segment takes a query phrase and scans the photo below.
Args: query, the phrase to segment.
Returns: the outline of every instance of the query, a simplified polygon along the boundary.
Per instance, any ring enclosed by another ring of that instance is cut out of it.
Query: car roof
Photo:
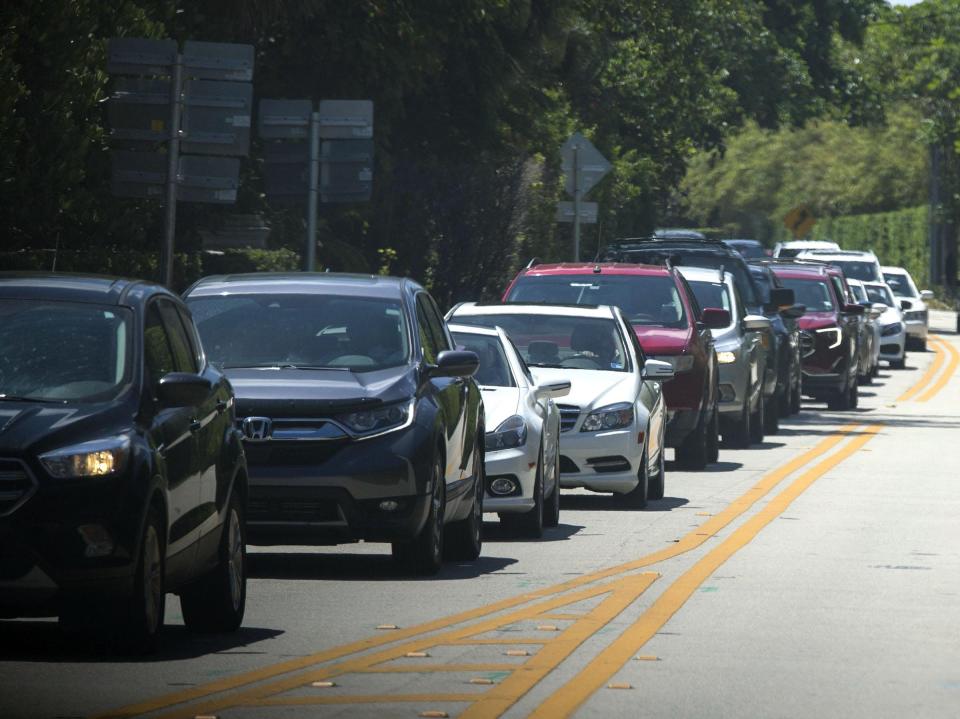
[[[828,261],[833,260],[842,260],[846,259],[855,260],[861,260],[865,258],[876,260],[876,256],[872,251],[840,250],[826,250],[811,249],[800,252],[798,256],[802,258],[809,257],[823,257],[828,258]]]
[[[401,297],[404,292],[422,289],[419,284],[409,279],[366,274],[336,273],[257,273],[211,276],[201,279],[183,294],[192,298],[215,295],[234,294],[335,294],[352,297],[373,297],[395,299]]]
[[[818,240],[792,240],[778,243],[781,247],[790,249],[806,247],[812,249],[816,248],[831,249],[839,247],[838,243],[832,241]]]
[[[130,305],[154,294],[163,294],[173,298],[177,296],[161,285],[142,280],[98,275],[63,273],[20,272],[0,272],[0,297],[15,298],[43,299],[113,305]]]
[[[771,267],[776,275],[782,278],[805,279],[826,279],[828,266],[820,264],[780,263],[771,263]]]
[[[551,276],[598,274],[644,276],[664,276],[669,275],[669,271],[665,266],[635,263],[603,262],[599,263],[562,263],[534,265],[526,269],[521,273],[525,276]]]
[[[893,266],[881,266],[881,272],[891,274],[901,274],[909,276],[909,272],[904,268],[902,267]]]
[[[733,274],[724,270],[722,280],[718,269],[686,266],[680,266],[676,269],[689,281],[708,282],[720,283],[718,282],[730,283],[734,281]]]
[[[457,324],[457,323],[451,321],[446,324],[450,332],[458,332],[499,337],[499,333],[495,328],[482,327],[474,325]]]
[[[465,302],[454,308],[450,321],[455,323],[458,315],[472,316],[483,315],[537,314],[552,316],[591,317],[609,319],[615,318],[615,308],[608,305],[580,305],[545,303],[485,303]]]

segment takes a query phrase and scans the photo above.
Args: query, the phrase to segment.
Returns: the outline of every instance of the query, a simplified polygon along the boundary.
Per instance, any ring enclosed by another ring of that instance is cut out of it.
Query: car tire
[[[901,370],[905,369],[905,365],[906,359],[905,360],[905,353],[903,357],[897,360],[891,360],[889,364],[892,369],[896,369]]]
[[[703,470],[708,462],[708,424],[702,413],[693,431],[686,437],[676,451],[676,458],[679,465],[683,468],[689,470]]]
[[[246,538],[243,508],[239,497],[235,492],[227,509],[227,516],[218,550],[218,565],[211,573],[184,590],[180,598],[184,623],[189,630],[203,633],[226,632],[234,631],[240,627],[244,615],[246,594]]]
[[[788,417],[792,412],[792,396],[789,384],[789,381],[779,395],[777,404],[780,417]]]
[[[734,420],[725,420],[722,434],[724,446],[737,449],[744,449],[749,447],[751,434],[751,414],[745,401],[740,417]]]
[[[750,421],[750,430],[749,437],[752,444],[758,444],[764,442],[765,416],[765,399],[761,389],[756,410],[752,414]]]
[[[473,489],[473,500],[469,514],[466,518],[450,524],[446,529],[445,556],[450,559],[465,561],[474,561],[480,556],[482,549],[483,503],[485,484],[483,445],[483,432],[481,431],[475,446],[476,458],[475,481]]]
[[[634,509],[643,509],[647,503],[649,483],[649,478],[647,470],[646,452],[640,459],[640,466],[637,473],[638,479],[638,483],[632,490],[622,495],[625,505]]]
[[[555,527],[559,525],[560,509],[560,487],[559,483],[560,473],[559,449],[555,456],[554,483],[554,487],[552,492],[544,507],[544,517],[543,521],[545,527]]]
[[[765,406],[763,429],[765,435],[775,435],[779,430],[780,409],[778,400],[774,406],[768,407]]]
[[[445,487],[442,454],[438,448],[431,469],[430,487],[431,485],[430,505],[426,522],[418,535],[411,541],[392,543],[392,553],[394,558],[415,573],[421,575],[431,575],[438,572],[442,564],[444,545],[443,516],[445,512]]]
[[[720,434],[719,419],[719,410],[715,403],[712,415],[712,419],[708,427],[707,436],[707,464],[713,464],[719,461]],[[661,452],[661,466],[663,463],[662,450]],[[665,446],[661,440],[661,447]]]
[[[525,538],[538,539],[543,535],[545,494],[543,465],[544,461],[542,445],[539,453],[533,492],[534,507],[526,512],[516,517],[516,528]]]
[[[165,578],[165,552],[162,528],[164,524],[161,513],[158,509],[150,509],[141,537],[139,553],[134,579],[133,594],[117,606],[115,611],[106,616],[106,621],[114,626],[117,649],[127,654],[143,654],[155,651],[163,628],[166,596],[164,584]]]
[[[791,406],[791,414],[798,414],[802,408],[802,386],[800,382],[797,382],[791,394],[791,398],[790,402]]]
[[[663,499],[665,490],[665,459],[664,452],[665,448],[662,442],[658,461],[658,466],[656,474],[648,478],[646,496],[647,500],[658,500]]]

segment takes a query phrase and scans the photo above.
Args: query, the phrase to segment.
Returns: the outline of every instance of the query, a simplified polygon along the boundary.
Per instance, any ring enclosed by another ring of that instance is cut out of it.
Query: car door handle
[[[190,423],[189,428],[191,433],[195,433],[199,432],[202,428],[202,423],[198,420],[192,419]]]

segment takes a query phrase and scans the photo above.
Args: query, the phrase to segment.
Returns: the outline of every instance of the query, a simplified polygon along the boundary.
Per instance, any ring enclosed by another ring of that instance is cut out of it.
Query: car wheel
[[[132,596],[121,604],[114,615],[107,617],[107,621],[115,625],[117,642],[121,651],[138,654],[155,651],[163,625],[166,594],[164,584],[165,569],[162,518],[159,510],[151,510],[147,518],[140,543],[140,553],[134,578],[134,590]]]
[[[850,396],[848,402],[850,408],[855,410],[858,406],[859,402],[859,386],[857,382],[851,382],[849,388]]]
[[[779,423],[780,413],[779,400],[777,400],[775,404],[768,408],[765,405],[763,428],[765,435],[775,435],[779,430]]]
[[[197,632],[233,632],[241,625],[245,609],[246,587],[246,541],[244,515],[240,499],[235,492],[229,506],[218,551],[219,557],[218,565],[210,574],[186,589],[181,595],[181,605],[184,621],[188,629]]]
[[[778,395],[778,400],[777,404],[780,417],[788,417],[792,412],[792,407],[791,403],[792,399],[789,383],[787,384]]]
[[[828,408],[831,410],[843,411],[851,409],[853,406],[851,402],[854,395],[851,391],[851,384],[855,392],[856,384],[856,379],[852,380],[848,377],[846,386],[838,390],[827,402]]]
[[[539,454],[533,492],[534,507],[518,517],[516,527],[526,537],[535,539],[542,537],[544,522],[544,510],[545,496],[543,464],[544,464],[542,445]]]
[[[891,360],[889,364],[892,369],[896,369],[900,370],[905,369],[905,353],[904,356],[897,360]]]
[[[718,462],[719,458],[720,433],[719,422],[719,410],[715,404],[707,434],[707,462],[711,464]],[[663,464],[662,449],[661,451],[661,469]],[[661,440],[661,447],[665,446]]]
[[[623,495],[624,501],[627,506],[636,509],[641,509],[645,507],[647,503],[648,491],[648,477],[646,456],[645,452],[640,461],[640,467],[638,470],[638,483],[635,488]]]
[[[392,547],[393,557],[416,573],[423,575],[435,574],[441,568],[444,545],[443,519],[445,507],[445,488],[443,474],[443,458],[438,448],[432,467],[430,483],[431,487],[430,503],[427,520],[416,538],[407,542],[393,542]]]
[[[734,420],[726,420],[723,425],[722,437],[724,445],[732,448],[741,449],[748,448],[750,444],[751,430],[751,414],[746,401],[741,411],[740,417]]]
[[[797,382],[791,396],[791,413],[796,414],[800,412],[802,408],[802,387],[800,382]]]
[[[661,441],[661,447],[657,464],[657,469],[656,473],[648,478],[646,497],[649,500],[659,500],[663,498],[665,489],[665,467],[664,446]]]
[[[708,462],[708,423],[702,414],[695,428],[683,441],[677,449],[676,454],[677,461],[684,469],[693,470],[703,470]]]
[[[451,559],[473,561],[480,556],[482,549],[483,502],[485,483],[483,445],[483,434],[482,429],[475,445],[476,461],[474,491],[473,501],[468,516],[464,519],[450,524],[446,529],[446,549],[445,556]]]
[[[549,498],[545,503],[543,523],[545,527],[555,527],[559,525],[560,507],[560,487],[559,483],[560,473],[560,466],[559,451],[557,451],[554,464],[554,485],[553,490]]]
[[[765,418],[765,399],[761,390],[756,409],[750,419],[750,432],[749,434],[750,442],[758,444],[763,442],[764,438]]]

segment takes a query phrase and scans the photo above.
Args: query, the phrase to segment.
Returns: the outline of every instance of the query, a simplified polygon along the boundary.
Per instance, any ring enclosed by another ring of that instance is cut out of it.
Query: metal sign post
[[[319,194],[320,136],[320,112],[312,112],[310,122],[310,142],[307,227],[306,271],[313,272],[316,268],[316,244],[317,214]]]
[[[579,262],[580,258],[580,212],[581,194],[579,164],[579,145],[574,143],[573,150],[573,170],[574,196],[574,219],[573,217],[574,243],[573,262]]]
[[[583,197],[612,169],[609,162],[580,132],[575,132],[564,144],[561,148],[562,168],[565,174],[565,189],[568,194],[573,196],[573,209],[572,216],[574,241],[573,260],[578,263],[580,256],[580,225],[583,220],[581,209]],[[563,218],[559,221],[566,221],[566,213],[562,213]]]
[[[168,144],[166,190],[166,204],[164,220],[164,234],[160,256],[160,280],[167,287],[172,287],[177,195],[177,182],[180,140],[180,119],[182,108],[182,56],[178,53],[174,58],[170,102],[170,132]]]

